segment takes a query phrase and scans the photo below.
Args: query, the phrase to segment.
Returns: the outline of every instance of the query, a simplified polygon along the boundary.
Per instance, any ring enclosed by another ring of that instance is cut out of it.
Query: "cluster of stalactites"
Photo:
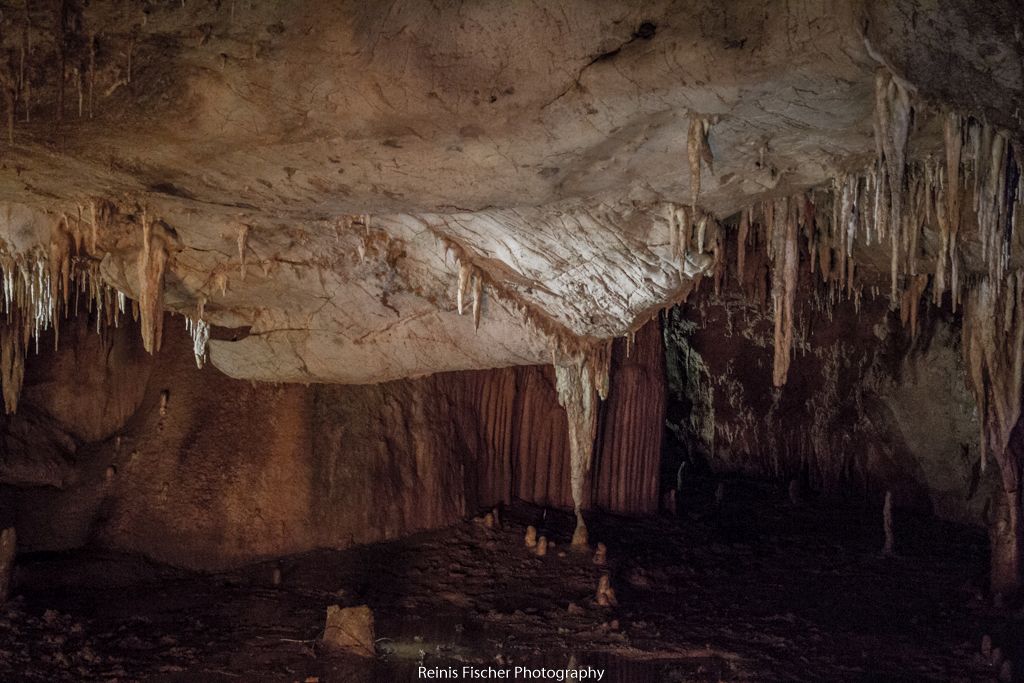
[[[47,248],[19,255],[0,254],[0,274],[2,278],[4,322],[0,327],[0,372],[6,413],[12,413],[16,410],[24,373],[24,363],[31,341],[35,340],[37,352],[39,337],[48,330],[54,330],[55,347],[59,345],[60,319],[79,314],[83,300],[88,312],[95,316],[98,333],[106,326],[118,326],[126,310],[127,298],[104,282],[99,272],[98,261],[88,255],[95,252],[95,226],[87,236],[82,232],[83,221],[72,221],[63,215],[51,230],[51,238]],[[94,227],[98,219],[95,207],[92,212]]]
[[[814,268],[816,248],[815,206],[808,195],[798,194],[793,196],[761,203],[754,208],[744,211],[740,214],[736,248],[737,277],[742,287],[752,285],[759,288],[763,285],[762,278],[749,271],[758,269],[762,264],[752,257],[763,253],[759,249],[762,245],[769,276],[774,325],[773,386],[782,387],[788,375],[794,343],[795,307],[799,270],[800,244],[801,235],[809,243]]]
[[[721,285],[725,270],[724,255],[724,229],[713,215],[701,209],[690,206],[670,203],[666,205],[666,220],[668,225],[670,252],[671,257],[678,267],[680,273],[684,274],[687,261],[695,255],[700,256],[710,254],[715,283],[716,293],[720,292]]]
[[[962,335],[962,345],[965,363],[968,370],[969,384],[978,406],[982,467],[993,456],[1000,465],[1006,491],[1017,490],[1017,467],[1007,466],[1010,456],[1008,448],[1011,433],[1021,414],[1021,391],[1024,384],[1024,271],[1008,271],[999,283],[987,275],[965,295]]]
[[[576,518],[576,527],[573,538],[573,545],[587,544],[587,530],[581,511],[586,502],[585,498],[586,484],[591,467],[598,415],[598,398],[606,399],[608,395],[611,342],[604,342],[596,345],[587,352],[564,358],[554,364],[558,400],[566,411],[568,425],[571,469],[570,480]]]
[[[944,160],[929,159],[916,163],[908,163],[907,142],[914,111],[909,92],[885,70],[880,70],[876,81],[875,136],[878,159],[876,165],[860,178],[845,178],[841,200],[836,200],[851,228],[851,242],[858,225],[863,226],[865,242],[889,240],[891,249],[891,304],[896,309],[906,297],[902,280],[909,279],[908,288],[916,287],[923,232],[928,229],[939,236],[932,298],[937,304],[949,290],[954,311],[959,306],[963,292],[963,257],[960,246],[962,225],[973,223],[977,229],[985,275],[998,288],[1009,265],[1012,233],[1021,220],[1024,185],[1020,171],[1022,152],[1007,133],[985,123],[949,112],[943,116]]]

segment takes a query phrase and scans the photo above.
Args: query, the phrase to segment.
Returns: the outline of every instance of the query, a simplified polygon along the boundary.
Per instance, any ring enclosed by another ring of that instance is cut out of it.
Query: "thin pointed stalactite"
[[[467,293],[468,293],[473,272],[472,264],[467,261],[460,260],[458,264],[457,303],[457,310],[459,315],[464,314],[464,305]]]
[[[710,131],[710,120],[693,115],[690,119],[687,143],[687,152],[691,185],[691,208],[696,210],[701,192],[701,165],[703,161],[712,170],[713,158],[708,140],[708,135]]]
[[[138,259],[139,297],[139,306],[143,344],[146,351],[152,353],[159,351],[162,339],[163,317],[163,300],[164,278],[168,257],[167,247],[159,226],[155,226],[145,213],[142,218],[143,239]]]
[[[799,266],[797,202],[799,198],[788,198],[766,210],[770,228],[770,254],[772,274],[772,295],[774,323],[774,342],[773,385],[780,388],[785,384],[790,365],[793,345],[794,311]]]
[[[237,245],[240,264],[240,278],[244,281],[246,276],[248,240],[250,230],[250,226],[244,224],[239,226],[237,237]]]

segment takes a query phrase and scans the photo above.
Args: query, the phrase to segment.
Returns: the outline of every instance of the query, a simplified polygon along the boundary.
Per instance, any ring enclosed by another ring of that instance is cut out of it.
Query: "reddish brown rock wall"
[[[571,507],[565,414],[556,401],[551,368],[527,367],[456,373],[364,386],[259,384],[229,379],[213,368],[197,369],[179,318],[167,318],[163,351],[152,357],[140,352],[137,329],[110,330],[102,339],[85,328],[84,322],[66,324],[59,352],[45,342],[40,356],[30,358],[21,409],[7,420],[2,516],[17,526],[23,550],[65,548],[91,543],[139,552],[173,564],[215,568],[265,556],[379,540],[439,526],[516,497],[548,505]],[[655,508],[664,390],[663,354],[657,322],[638,332],[636,347],[627,359],[623,344],[615,347],[611,393],[602,413],[593,481],[594,505],[619,512],[648,512]]]

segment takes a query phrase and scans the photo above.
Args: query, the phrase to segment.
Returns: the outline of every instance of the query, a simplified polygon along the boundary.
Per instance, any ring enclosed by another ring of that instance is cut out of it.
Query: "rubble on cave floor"
[[[591,542],[607,545],[605,564],[594,564],[593,553],[571,548],[574,517],[519,504],[502,511],[501,526],[470,522],[400,540],[339,551],[325,550],[274,560],[215,575],[193,574],[126,556],[92,551],[23,557],[17,571],[14,599],[0,610],[0,678],[26,680],[415,680],[418,663],[566,666],[571,661],[606,668],[611,681],[854,680],[995,680],[999,672],[982,653],[983,640],[1007,659],[1023,660],[1024,611],[995,606],[983,593],[987,558],[984,537],[973,530],[895,512],[896,555],[883,557],[879,508],[813,498],[797,508],[790,503],[785,488],[732,480],[720,506],[714,503],[715,482],[698,485],[681,495],[679,516],[642,520],[590,515]],[[318,645],[326,606],[370,605],[376,623],[377,659],[331,655]],[[541,558],[522,543],[528,523],[552,542]],[[618,605],[599,607],[594,588],[608,572]]]

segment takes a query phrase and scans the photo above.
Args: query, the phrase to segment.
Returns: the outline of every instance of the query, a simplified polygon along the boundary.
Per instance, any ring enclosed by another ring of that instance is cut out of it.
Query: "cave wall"
[[[665,328],[669,384],[668,429],[681,454],[674,465],[707,465],[717,473],[739,473],[775,479],[783,483],[796,479],[821,494],[879,498],[892,489],[898,505],[956,520],[981,525],[990,511],[998,477],[994,465],[982,472],[979,454],[977,408],[966,386],[960,343],[960,319],[947,310],[922,306],[917,335],[913,335],[883,297],[866,296],[859,304],[822,292],[803,274],[800,285],[808,294],[798,306],[793,359],[786,385],[777,389],[772,386],[773,332],[770,302],[738,292],[716,295],[707,287],[667,316]]]
[[[269,384],[230,379],[212,367],[197,369],[180,317],[167,317],[163,351],[152,357],[142,351],[133,324],[96,335],[84,320],[65,322],[59,349],[44,337],[39,355],[29,358],[20,411],[4,419],[0,465],[0,516],[17,527],[22,550],[65,549],[91,544],[141,553],[173,564],[202,568],[230,566],[260,557],[381,540],[444,525],[515,497],[553,506],[570,506],[565,411],[557,404],[551,367],[525,367],[451,373],[365,386]],[[660,329],[656,320],[637,334],[635,347],[627,358],[624,341],[614,347],[611,395],[603,408],[592,484],[594,505],[617,512],[646,512],[655,509],[665,381]]]

